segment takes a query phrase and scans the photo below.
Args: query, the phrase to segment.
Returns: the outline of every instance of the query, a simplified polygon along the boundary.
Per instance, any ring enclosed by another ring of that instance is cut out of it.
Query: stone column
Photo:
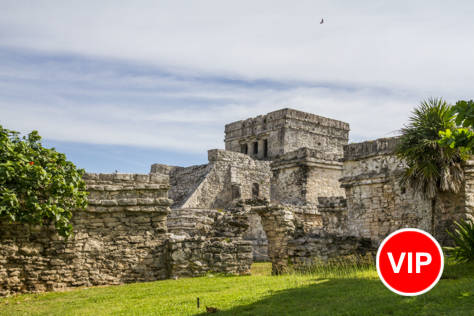
[[[266,206],[256,206],[251,208],[252,211],[261,216],[263,228],[267,236],[268,242],[268,255],[272,263],[272,275],[278,275],[287,272],[288,268],[288,242],[292,237],[295,230],[294,217],[293,213],[288,209],[280,205],[270,205]]]

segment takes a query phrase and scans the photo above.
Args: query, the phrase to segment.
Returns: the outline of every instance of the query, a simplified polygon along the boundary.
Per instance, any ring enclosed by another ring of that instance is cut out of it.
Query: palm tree
[[[451,192],[456,193],[460,191],[464,177],[462,162],[465,158],[458,148],[443,147],[438,143],[440,130],[456,128],[451,105],[441,98],[431,98],[422,102],[413,112],[408,124],[401,130],[400,142],[396,150],[397,156],[406,162],[407,168],[401,178],[401,186],[409,186],[422,196],[431,200],[431,229],[434,234],[435,222],[436,195],[440,192]]]

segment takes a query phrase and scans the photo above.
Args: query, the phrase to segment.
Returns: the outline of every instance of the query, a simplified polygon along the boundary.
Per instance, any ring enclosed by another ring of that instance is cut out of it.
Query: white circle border
[[[439,281],[443,273],[444,269],[444,255],[441,247],[437,240],[433,236],[427,232],[420,229],[414,228],[403,228],[393,232],[384,239],[380,245],[377,252],[376,259],[376,266],[378,275],[383,284],[391,291],[397,294],[404,296],[414,296],[421,295],[431,290]],[[436,279],[430,286],[425,289],[421,291],[415,292],[402,292],[395,289],[387,283],[384,279],[380,270],[379,263],[380,252],[387,241],[393,236],[397,234],[403,232],[407,231],[418,232],[428,237],[434,242],[438,249],[440,255],[441,261],[441,265],[440,270]]]

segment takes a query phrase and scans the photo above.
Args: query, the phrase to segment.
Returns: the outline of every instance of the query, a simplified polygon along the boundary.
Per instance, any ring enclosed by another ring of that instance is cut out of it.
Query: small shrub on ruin
[[[450,236],[454,241],[456,247],[445,247],[445,249],[449,255],[452,255],[456,261],[461,262],[474,262],[474,222],[469,219],[467,220],[462,220],[459,222],[455,222],[456,228],[453,232],[448,232]]]

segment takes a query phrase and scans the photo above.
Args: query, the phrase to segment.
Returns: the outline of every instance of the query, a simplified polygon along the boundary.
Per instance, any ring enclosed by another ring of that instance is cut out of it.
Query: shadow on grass
[[[315,279],[315,284],[303,287],[295,288],[278,292],[252,304],[239,306],[222,311],[214,315],[474,315],[474,265],[463,265],[457,267],[453,266],[446,269],[446,278],[441,280],[435,288],[424,295],[413,297],[402,297],[387,290],[378,279]],[[199,315],[210,315],[205,313]]]

